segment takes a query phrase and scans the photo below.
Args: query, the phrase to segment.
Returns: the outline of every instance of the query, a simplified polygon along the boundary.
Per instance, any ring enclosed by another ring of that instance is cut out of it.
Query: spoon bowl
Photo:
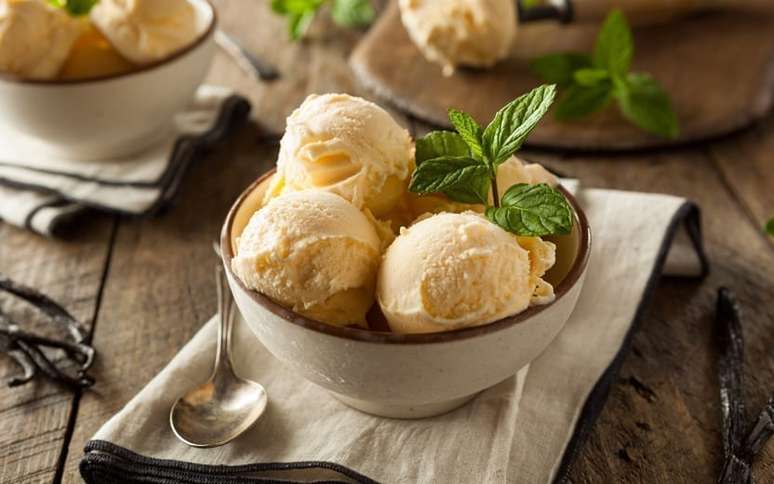
[[[205,383],[193,388],[177,399],[170,412],[170,424],[175,435],[183,442],[194,447],[216,447],[227,443],[239,436],[261,417],[265,410],[268,399],[265,389],[259,384],[238,376],[234,370],[230,354],[232,330],[235,316],[233,300],[224,278],[222,267],[218,266],[217,273],[219,304],[219,343],[213,373]]]

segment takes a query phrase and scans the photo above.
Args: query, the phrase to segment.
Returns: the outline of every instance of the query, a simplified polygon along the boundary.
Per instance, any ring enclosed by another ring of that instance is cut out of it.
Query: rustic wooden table
[[[42,290],[65,305],[90,327],[93,343],[99,354],[92,372],[98,383],[92,390],[76,394],[43,380],[14,389],[0,387],[0,483],[79,482],[78,465],[85,442],[159,371],[215,311],[216,301],[211,269],[216,262],[210,245],[231,202],[250,181],[272,166],[277,153],[277,140],[267,132],[283,128],[285,116],[310,92],[344,91],[364,95],[346,65],[346,57],[360,34],[337,29],[325,21],[315,22],[308,43],[289,44],[283,22],[269,14],[265,1],[219,2],[222,26],[283,71],[282,80],[257,86],[220,53],[212,70],[210,81],[231,85],[250,95],[257,122],[249,125],[192,169],[175,205],[157,218],[139,220],[96,214],[80,220],[66,240],[49,240],[0,223],[0,271],[17,280]],[[774,116],[756,126],[720,140],[664,151],[605,155],[526,151],[524,156],[582,180],[585,185],[670,193],[691,198],[702,207],[707,248],[713,263],[713,274],[702,283],[662,279],[606,406],[573,467],[573,482],[712,482],[718,471],[721,457],[716,355],[710,332],[717,286],[726,285],[735,290],[745,309],[747,395],[751,408],[758,410],[774,388],[774,240],[762,234],[761,226],[774,212]],[[769,443],[754,470],[759,482],[774,482],[774,444]],[[396,117],[417,134],[427,127],[396,112]],[[0,358],[0,380],[16,370],[9,358]],[[24,309],[1,300],[2,308],[23,315]]]

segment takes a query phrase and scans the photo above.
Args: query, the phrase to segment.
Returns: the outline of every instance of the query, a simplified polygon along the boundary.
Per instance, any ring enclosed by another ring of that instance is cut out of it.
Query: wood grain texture
[[[693,17],[675,23],[641,28],[635,31],[636,52],[633,70],[650,72],[669,92],[681,125],[681,135],[672,141],[645,133],[626,122],[614,106],[578,122],[560,123],[548,115],[529,138],[529,145],[578,150],[616,150],[673,145],[717,136],[740,128],[765,115],[771,106],[774,83],[774,16],[724,12]],[[565,26],[550,24],[533,24],[521,27],[511,57],[493,68],[484,70],[461,69],[451,77],[444,77],[439,67],[426,61],[408,36],[400,20],[396,2],[392,2],[385,13],[352,54],[351,65],[361,81],[382,98],[432,124],[448,126],[447,109],[452,106],[470,113],[480,122],[489,122],[498,108],[542,82],[528,71],[528,62],[535,57],[552,52],[591,51],[598,27],[593,24],[576,24]]]
[[[774,217],[774,117],[770,117],[754,129],[710,146],[709,151],[711,157],[723,175],[728,187],[740,201],[749,216],[757,226],[761,227],[770,219]],[[770,237],[769,242],[774,242]]]
[[[107,257],[113,220],[106,217],[96,217],[91,222],[84,224],[82,233],[67,241],[52,241],[5,224],[0,224],[0,271],[18,281],[41,290],[67,308],[74,316],[87,325],[93,321]],[[51,482],[54,477],[67,429],[74,395],[67,389],[42,378],[17,388],[4,387],[5,380],[21,371],[9,357],[0,355],[0,425],[0,483],[13,483]],[[28,330],[61,337],[64,333],[54,329],[30,306],[0,292],[0,307]],[[99,362],[105,355],[98,355]]]

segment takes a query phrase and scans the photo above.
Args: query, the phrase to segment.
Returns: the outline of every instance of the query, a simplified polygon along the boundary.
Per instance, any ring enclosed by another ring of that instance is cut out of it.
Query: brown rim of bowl
[[[198,0],[207,5],[212,14],[211,20],[208,28],[191,43],[176,51],[164,58],[145,65],[137,66],[137,68],[130,71],[120,73],[77,79],[34,79],[22,77],[14,74],[0,72],[0,81],[8,82],[17,84],[34,85],[52,85],[59,86],[85,84],[111,80],[143,73],[160,67],[170,63],[184,56],[204,43],[206,39],[212,35],[216,28],[218,21],[217,11],[210,0]]]
[[[362,329],[335,326],[307,318],[273,301],[265,295],[247,288],[232,271],[230,262],[233,257],[233,250],[231,244],[231,233],[234,217],[238,208],[247,196],[261,183],[273,174],[277,169],[273,169],[260,177],[244,190],[231,207],[222,228],[220,241],[222,258],[227,271],[233,280],[257,303],[289,323],[317,332],[336,337],[364,342],[390,344],[418,344],[439,343],[465,339],[483,335],[504,329],[533,317],[564,297],[579,280],[588,263],[591,244],[591,233],[587,218],[575,198],[563,187],[559,186],[559,190],[565,195],[572,206],[579,229],[579,245],[578,254],[565,278],[555,288],[556,299],[551,304],[531,307],[516,315],[504,318],[494,322],[478,326],[457,329],[443,332],[406,334],[379,332]]]

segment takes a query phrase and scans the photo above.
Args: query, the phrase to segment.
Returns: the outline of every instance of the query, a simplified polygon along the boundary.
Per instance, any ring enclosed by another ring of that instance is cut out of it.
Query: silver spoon
[[[188,391],[177,400],[170,411],[170,424],[175,435],[183,442],[194,447],[216,447],[227,443],[236,438],[251,426],[264,412],[268,399],[266,391],[260,384],[240,377],[235,373],[230,354],[232,332],[235,316],[233,298],[226,282],[222,267],[218,264],[216,271],[218,294],[218,310],[219,318],[218,345],[213,372],[207,382]]]

